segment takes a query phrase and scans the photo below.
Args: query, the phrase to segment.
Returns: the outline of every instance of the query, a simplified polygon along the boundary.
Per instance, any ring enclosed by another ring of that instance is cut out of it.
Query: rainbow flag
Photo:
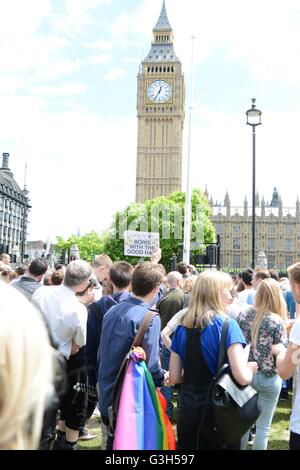
[[[176,445],[174,432],[171,424],[166,414],[166,400],[155,386],[151,374],[148,369],[145,362],[145,354],[142,348],[135,348],[131,353],[129,365],[124,378],[120,400],[115,431],[113,449],[116,450],[176,450]]]

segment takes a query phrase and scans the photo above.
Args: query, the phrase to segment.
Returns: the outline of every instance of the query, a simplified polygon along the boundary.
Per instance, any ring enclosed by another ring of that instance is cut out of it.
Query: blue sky
[[[23,184],[25,162],[28,166],[27,182],[33,207],[30,218],[29,239],[54,239],[56,235],[69,236],[80,228],[81,234],[93,229],[100,232],[108,226],[114,212],[134,200],[137,130],[136,107],[136,79],[140,63],[150,49],[153,29],[161,10],[162,0],[0,0],[0,153],[10,152],[10,167],[19,183]],[[252,182],[252,166],[251,128],[245,125],[245,114],[254,96],[263,114],[263,126],[257,129],[257,188],[267,201],[271,199],[274,185],[278,188],[285,206],[293,206],[300,191],[298,179],[300,104],[300,2],[296,0],[255,0],[248,2],[237,0],[184,0],[166,0],[168,16],[174,32],[175,52],[182,62],[186,86],[186,114],[183,155],[185,162],[187,157],[188,108],[190,89],[191,35],[196,36],[195,46],[191,160],[192,185],[204,188],[206,184],[214,200],[222,201],[228,188],[233,205],[242,205],[245,195],[251,200]],[[186,168],[184,164],[183,190],[185,186]]]

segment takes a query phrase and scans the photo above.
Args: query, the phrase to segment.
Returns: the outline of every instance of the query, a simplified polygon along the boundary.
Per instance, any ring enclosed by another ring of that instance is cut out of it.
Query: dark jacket
[[[126,291],[121,292],[108,296],[104,296],[99,300],[88,307],[87,334],[87,339],[85,348],[87,365],[89,385],[96,387],[98,371],[98,353],[101,336],[103,318],[106,312],[113,306],[131,297],[130,293]]]

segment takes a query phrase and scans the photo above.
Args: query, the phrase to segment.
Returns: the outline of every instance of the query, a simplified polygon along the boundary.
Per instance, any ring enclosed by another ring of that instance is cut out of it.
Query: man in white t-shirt
[[[49,332],[57,348],[66,360],[66,371],[68,379],[67,387],[60,406],[61,411],[57,438],[54,446],[54,450],[76,450],[79,430],[84,424],[87,398],[87,375],[86,371],[84,346],[86,342],[87,312],[86,306],[79,302],[79,298],[91,287],[91,280],[92,270],[89,264],[81,260],[74,260],[67,266],[63,285],[57,286],[44,286],[37,290],[31,299],[41,310],[48,326]]]
[[[298,317],[291,329],[289,336],[289,344],[287,350],[280,345],[273,346],[273,352],[276,357],[277,370],[280,376],[285,380],[293,376],[296,383],[294,391],[294,397],[290,425],[290,450],[300,450],[300,317]],[[300,262],[288,267],[288,272],[292,293],[297,303],[300,303]]]

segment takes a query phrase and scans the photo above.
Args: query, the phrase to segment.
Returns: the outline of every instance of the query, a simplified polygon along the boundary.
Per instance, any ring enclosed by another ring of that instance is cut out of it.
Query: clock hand
[[[154,102],[160,93],[162,89],[162,87],[160,87],[160,88],[154,99]]]

